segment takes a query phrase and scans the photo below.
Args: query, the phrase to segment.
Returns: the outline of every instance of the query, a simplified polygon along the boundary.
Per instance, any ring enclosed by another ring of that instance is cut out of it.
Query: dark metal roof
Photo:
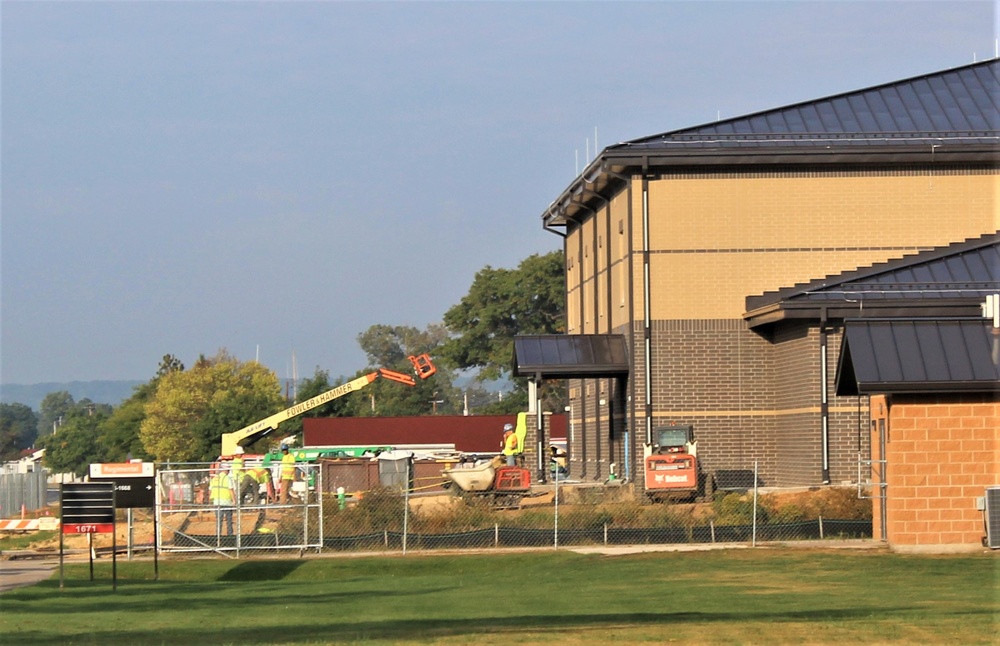
[[[847,322],[838,363],[836,382],[838,396],[883,393],[997,392],[1000,388],[1000,333],[985,318],[972,319],[930,320],[867,320]]]
[[[539,376],[545,378],[622,377],[629,374],[629,360],[625,335],[525,335],[514,337],[514,348],[513,375],[518,376]]]
[[[646,137],[619,144],[610,149],[627,148],[769,146],[779,145],[812,146],[833,144],[870,147],[885,143],[926,146],[943,140],[980,141],[996,144],[1000,124],[1000,61],[995,59],[965,66],[713,123]]]
[[[791,166],[816,165],[937,164],[994,166],[1000,154],[1000,58],[703,125],[640,138],[606,147],[542,214],[543,227],[567,226],[571,220],[584,218],[619,191],[631,174],[665,172],[675,169],[692,171],[710,167],[743,168],[752,165]]]
[[[745,318],[752,328],[789,318],[819,318],[819,309],[824,307],[829,318],[840,319],[856,317],[859,311],[880,312],[876,315],[940,316],[973,315],[986,295],[1000,291],[1000,231],[949,245],[925,250],[915,254],[799,284],[760,295],[747,297]]]

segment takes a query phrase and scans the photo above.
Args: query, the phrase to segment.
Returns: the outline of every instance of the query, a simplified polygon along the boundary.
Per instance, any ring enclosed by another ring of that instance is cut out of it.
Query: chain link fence
[[[246,551],[322,549],[323,543],[323,505],[317,492],[322,490],[322,471],[315,465],[298,465],[296,480],[283,492],[276,468],[255,467],[237,471],[226,465],[169,465],[157,472],[156,544],[160,552],[198,552],[211,551],[237,556]]]
[[[210,467],[160,469],[158,476],[157,544],[163,552],[216,551],[233,557],[249,551],[274,550],[360,552],[654,544],[733,543],[753,545],[766,542],[813,541],[871,538],[871,499],[860,497],[857,487],[826,487],[811,491],[719,491],[712,502],[651,502],[630,483],[583,484],[558,481],[512,494],[491,490],[465,491],[441,475],[450,463],[415,464],[408,460],[346,460],[299,467],[301,476],[283,505],[276,488],[257,481],[250,490],[244,482],[231,504],[220,505],[211,497],[214,470]]]
[[[41,469],[25,473],[0,473],[0,518],[13,518],[23,511],[32,512],[46,508],[47,502],[47,473]]]

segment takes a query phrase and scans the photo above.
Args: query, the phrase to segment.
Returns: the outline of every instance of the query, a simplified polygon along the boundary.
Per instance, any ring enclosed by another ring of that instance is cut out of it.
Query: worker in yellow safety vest
[[[505,457],[507,466],[514,466],[516,463],[516,456],[518,452],[518,439],[514,429],[513,425],[508,423],[504,427],[504,431],[502,443],[502,453]]]
[[[224,519],[227,526],[227,535],[233,535],[233,504],[235,499],[233,487],[233,480],[227,471],[219,469],[212,476],[209,483],[209,493],[211,502],[216,508],[216,532],[217,536],[221,535],[222,523]]]
[[[289,447],[285,443],[280,446],[282,453],[280,476],[281,483],[280,500],[280,504],[287,504],[290,491],[296,475],[295,456],[289,452]]]
[[[250,468],[245,471],[244,486],[246,490],[247,483],[251,483],[255,487],[254,491],[259,491],[261,485],[265,485],[265,496],[264,500],[268,502],[273,502],[273,489],[271,485],[271,474],[270,469],[260,466]]]
[[[234,455],[231,462],[231,472],[234,482],[238,485],[242,480],[244,464],[244,460],[243,455],[245,451],[243,447],[237,446],[234,451]]]

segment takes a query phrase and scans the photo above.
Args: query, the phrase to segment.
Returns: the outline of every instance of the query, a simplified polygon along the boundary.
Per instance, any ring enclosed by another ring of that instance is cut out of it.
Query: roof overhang
[[[520,377],[533,377],[537,379],[599,378],[627,378],[630,370],[626,339],[624,335],[595,335],[523,335],[514,337],[513,375]]]
[[[836,395],[843,396],[906,393],[916,394],[1000,392],[1000,330],[983,318],[969,319],[851,320],[846,322],[836,374]]]
[[[631,177],[658,177],[665,174],[685,172],[760,172],[765,167],[772,171],[791,171],[803,167],[826,166],[840,170],[878,166],[935,166],[943,169],[948,166],[996,168],[1000,159],[1000,137],[981,137],[968,142],[957,143],[931,138],[924,143],[871,143],[861,144],[832,139],[824,144],[805,145],[801,142],[790,145],[785,141],[750,141],[724,146],[708,141],[694,141],[679,145],[673,144],[660,148],[650,145],[644,150],[624,144],[606,149],[584,169],[542,214],[543,227],[549,230],[564,227],[589,216],[627,186]]]

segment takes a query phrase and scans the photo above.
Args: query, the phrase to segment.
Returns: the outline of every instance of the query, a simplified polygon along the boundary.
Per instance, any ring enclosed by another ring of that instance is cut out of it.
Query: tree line
[[[0,404],[0,460],[17,459],[26,449],[45,449],[43,465],[55,472],[84,474],[91,463],[139,459],[166,462],[206,462],[218,456],[222,436],[381,367],[410,373],[409,356],[428,353],[438,368],[437,374],[410,387],[388,380],[377,380],[366,388],[331,401],[304,414],[310,417],[401,416],[436,414],[506,414],[524,410],[527,405],[527,380],[511,378],[514,336],[524,334],[552,334],[564,332],[565,310],[562,251],[526,257],[515,269],[485,267],[477,273],[467,294],[444,314],[443,321],[422,329],[398,325],[374,324],[356,337],[370,364],[353,375],[331,378],[330,372],[317,366],[313,375],[296,384],[294,397],[283,391],[277,374],[255,361],[241,361],[223,348],[211,356],[201,355],[189,369],[171,353],[163,357],[154,376],[117,407],[84,399],[76,402],[65,390],[47,394],[37,412],[20,403]],[[278,438],[300,434],[304,415],[299,415],[247,450],[263,452]],[[566,395],[558,385],[547,385],[543,395],[558,411]],[[502,394],[490,393],[485,384],[501,380],[511,383],[511,389]],[[470,384],[462,389],[454,384],[460,376]]]

